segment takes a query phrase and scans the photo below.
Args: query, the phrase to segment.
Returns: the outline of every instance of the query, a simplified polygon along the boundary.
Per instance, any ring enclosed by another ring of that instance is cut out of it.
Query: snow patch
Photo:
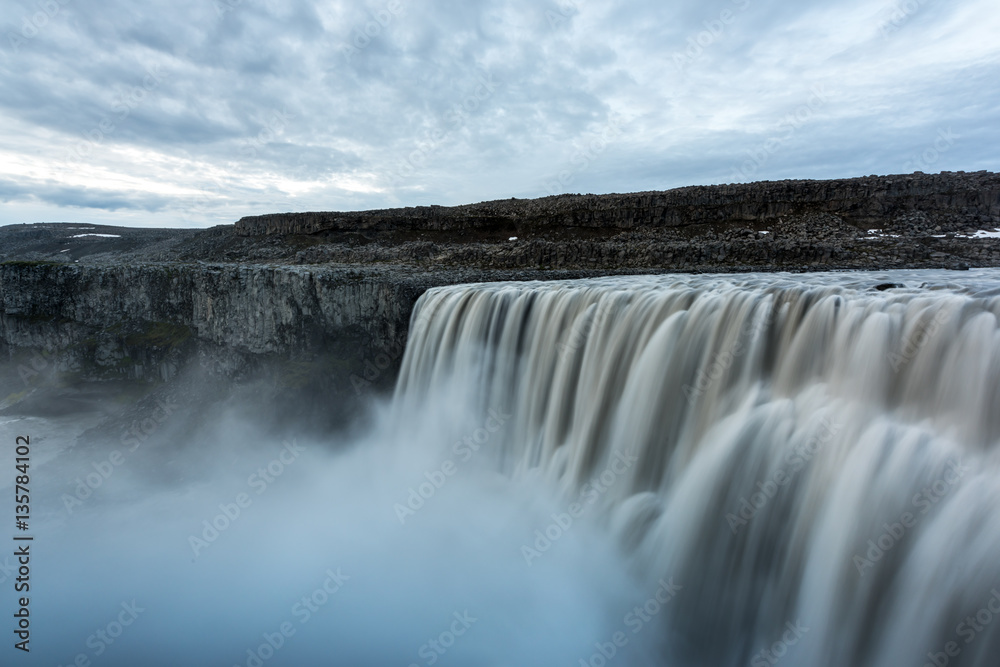
[[[893,238],[898,238],[901,236],[897,234],[888,234],[884,233],[882,229],[871,229],[867,230],[868,236],[865,238],[884,238],[888,237]]]
[[[79,234],[71,236],[70,238],[95,237],[110,238],[121,238],[121,236],[112,234],[90,233],[84,234]]]
[[[1000,238],[1000,229],[994,229],[993,231],[983,230],[979,230],[972,235],[958,234],[954,234],[954,238],[974,239],[989,238]],[[932,238],[946,238],[948,234],[938,234],[936,235],[931,235]]]

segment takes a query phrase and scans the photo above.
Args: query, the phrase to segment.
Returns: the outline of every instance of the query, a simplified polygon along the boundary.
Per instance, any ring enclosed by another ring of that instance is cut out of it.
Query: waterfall
[[[459,385],[481,413],[510,414],[509,425],[483,446],[491,466],[511,479],[540,479],[561,495],[573,517],[589,511],[625,554],[636,578],[678,583],[676,597],[657,618],[665,665],[1000,665],[1000,297],[1000,276],[984,270],[963,274],[925,272],[629,277],[574,281],[482,284],[434,288],[418,300],[394,400],[396,413],[409,413],[444,385]],[[521,551],[529,564],[540,545],[525,544]]]

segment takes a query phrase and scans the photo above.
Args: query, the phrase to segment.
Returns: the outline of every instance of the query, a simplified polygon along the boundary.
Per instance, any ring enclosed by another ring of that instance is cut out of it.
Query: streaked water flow
[[[659,622],[671,664],[755,664],[844,665],[1000,664],[1000,573],[1000,482],[997,445],[1000,438],[1000,281],[994,272],[633,277],[579,281],[467,285],[433,289],[418,301],[395,398],[397,413],[407,414],[444,382],[463,382],[481,409],[500,407],[512,413],[512,424],[490,448],[494,467],[513,478],[543,477],[570,500],[624,455],[636,462],[599,492],[600,520],[625,552],[636,576],[654,581],[669,576],[684,587]]]

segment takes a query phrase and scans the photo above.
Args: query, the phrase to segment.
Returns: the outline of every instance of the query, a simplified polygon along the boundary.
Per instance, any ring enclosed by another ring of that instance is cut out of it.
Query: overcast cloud
[[[995,0],[803,0],[714,0],[709,2],[469,0],[373,0],[369,2],[246,0],[42,0],[37,2],[0,0],[0,223],[75,221],[125,225],[200,226],[233,222],[243,215],[288,210],[350,210],[436,203],[445,205],[570,192],[630,192],[688,185],[789,178],[826,178],[941,170],[1000,170],[1000,9]]]

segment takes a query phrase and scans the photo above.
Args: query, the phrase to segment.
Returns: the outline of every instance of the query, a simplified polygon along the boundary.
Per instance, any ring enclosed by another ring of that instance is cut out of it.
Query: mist
[[[32,542],[32,664],[83,665],[449,665],[547,665],[589,659],[598,645],[627,630],[629,663],[644,664],[658,633],[636,633],[622,624],[627,612],[657,592],[630,575],[627,561],[590,516],[575,520],[540,557],[526,559],[522,552],[566,507],[544,480],[502,477],[482,447],[506,424],[502,410],[482,413],[470,405],[468,388],[451,383],[408,410],[393,409],[386,398],[370,400],[368,426],[335,438],[272,437],[274,429],[230,411],[203,423],[175,408],[148,439],[124,436],[90,444],[86,452],[40,461],[60,444],[58,433],[31,440],[46,491]],[[3,422],[3,436],[37,427],[37,419]]]

